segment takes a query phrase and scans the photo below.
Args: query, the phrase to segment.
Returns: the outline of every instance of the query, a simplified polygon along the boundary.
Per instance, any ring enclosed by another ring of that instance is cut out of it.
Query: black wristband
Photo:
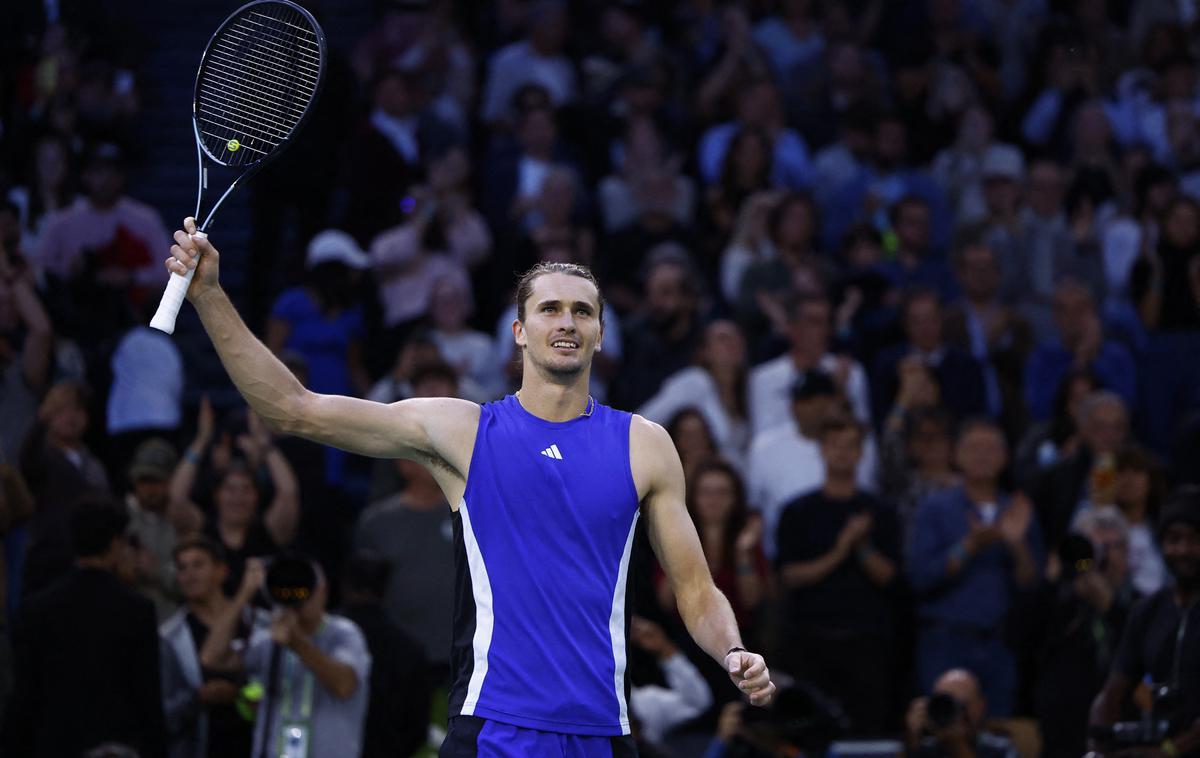
[[[741,647],[732,647],[726,652],[726,657],[731,654],[735,652],[749,652],[745,648]]]

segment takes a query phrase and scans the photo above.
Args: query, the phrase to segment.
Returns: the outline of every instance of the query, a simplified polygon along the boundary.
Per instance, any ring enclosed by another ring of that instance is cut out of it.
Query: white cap
[[[306,257],[306,267],[310,269],[327,262],[340,262],[351,268],[360,270],[368,267],[370,260],[351,235],[339,230],[329,229],[315,235],[308,245]]]
[[[1023,181],[1024,176],[1025,164],[1023,155],[1019,149],[1011,145],[1005,144],[993,144],[986,149],[981,164],[981,174],[983,178],[996,177],[1007,178],[1017,182]]]

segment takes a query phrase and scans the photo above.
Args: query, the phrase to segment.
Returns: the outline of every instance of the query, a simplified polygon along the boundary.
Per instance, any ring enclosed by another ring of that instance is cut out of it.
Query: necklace
[[[589,393],[588,402],[583,412],[579,413],[579,417],[590,417],[594,412],[596,405],[595,399]],[[520,390],[517,390],[514,395],[515,397],[520,398]]]

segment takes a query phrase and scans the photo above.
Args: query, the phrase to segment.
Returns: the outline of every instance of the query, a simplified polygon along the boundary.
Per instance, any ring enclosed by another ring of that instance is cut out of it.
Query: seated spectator
[[[967,108],[960,119],[955,141],[938,152],[930,165],[931,176],[939,185],[953,209],[956,223],[961,227],[980,221],[987,216],[990,204],[987,198],[991,193],[988,185],[995,181],[1004,182],[1010,195],[1014,195],[1023,173],[1023,159],[1017,148],[994,141],[994,122],[986,107],[978,103]]]
[[[1161,234],[1156,247],[1146,249],[1146,253],[1134,265],[1130,275],[1130,294],[1147,329],[1163,332],[1193,331],[1200,326],[1200,296],[1197,292],[1197,282],[1200,277],[1200,264],[1195,263],[1200,257],[1200,204],[1188,197],[1178,197],[1168,206],[1161,223]]]
[[[1058,564],[1040,593],[1034,611],[1039,619],[1040,639],[1037,645],[1034,711],[1041,727],[1045,756],[1074,757],[1085,753],[1089,709],[1112,664],[1113,640],[1119,639],[1136,593],[1131,583],[1128,524],[1115,508],[1107,506],[1081,512],[1073,525],[1074,542],[1064,542],[1058,551]]]
[[[807,371],[793,384],[791,410],[787,423],[754,435],[749,449],[746,480],[750,503],[762,514],[764,525],[764,548],[769,558],[775,558],[775,538],[780,516],[788,503],[804,493],[820,488],[825,480],[825,466],[820,453],[819,436],[822,421],[829,414],[845,407],[845,400],[839,393],[834,380],[830,375],[820,371]],[[878,455],[873,439],[869,436],[864,439],[863,454],[856,467],[856,480],[861,489],[871,492],[877,491]]]
[[[707,226],[722,241],[728,240],[732,233],[739,209],[746,200],[756,193],[770,189],[772,185],[771,176],[773,169],[770,136],[763,130],[756,127],[744,127],[732,134],[718,173],[705,192]]]
[[[244,650],[240,653],[231,647],[247,601],[244,592],[215,621],[202,648],[201,660],[210,664],[227,659],[241,662],[250,678],[259,681],[275,702],[259,704],[254,724],[253,755],[269,751],[272,744],[302,745],[304,754],[313,758],[337,758],[361,754],[372,660],[361,630],[349,619],[325,612],[329,589],[321,567],[299,556],[288,556],[294,571],[297,563],[309,568],[313,590],[301,604],[274,608],[269,626],[255,626]],[[281,652],[276,666],[270,665],[276,651]],[[274,674],[276,681],[267,681]]]
[[[62,579],[25,602],[13,636],[16,687],[3,722],[0,744],[5,755],[47,758],[78,755],[106,742],[125,743],[146,756],[163,756],[166,751],[159,667],[159,647],[153,604],[125,585],[132,578],[131,551],[125,534],[129,519],[122,508],[104,498],[78,504],[71,513],[69,532],[74,565]]]
[[[1017,758],[1017,752],[1013,744],[1006,738],[988,731],[984,727],[990,706],[979,679],[971,671],[956,667],[941,674],[930,690],[931,696],[921,696],[911,703],[905,719],[908,755],[921,758],[939,758],[951,756],[970,755],[980,758]],[[931,713],[931,701],[938,703],[938,714]]]
[[[371,659],[368,708],[364,726],[361,758],[393,758],[413,755],[426,743],[431,703],[431,683],[423,645],[399,629],[387,616],[383,604],[391,578],[392,567],[388,562],[369,553],[358,553],[350,558],[343,573],[343,605],[340,614],[358,626],[364,636]]]
[[[624,368],[616,378],[612,390],[611,404],[619,408],[637,408],[656,393],[666,378],[689,365],[701,342],[705,325],[701,307],[701,280],[687,251],[679,246],[667,244],[659,247],[650,254],[645,271],[643,305],[639,312],[624,325],[622,340]]]
[[[987,394],[983,371],[979,363],[968,353],[947,343],[944,337],[942,309],[935,292],[924,288],[915,288],[908,293],[900,310],[905,341],[882,352],[876,358],[872,384],[875,396],[872,404],[879,422],[886,418],[897,399],[905,376],[911,372],[925,371],[938,388],[940,402],[960,419],[987,412]]]
[[[238,661],[203,661],[201,654],[210,633],[235,606],[242,610],[237,616],[232,649],[243,653],[253,628],[270,624],[266,612],[249,607],[251,595],[258,592],[262,582],[262,565],[250,563],[236,596],[229,598],[221,591],[229,573],[223,550],[218,543],[205,537],[192,537],[181,542],[175,547],[173,563],[185,605],[163,623],[159,632],[162,639],[161,661],[163,672],[163,709],[166,720],[169,754],[173,758],[203,758],[207,756],[250,756],[253,728],[237,710],[236,704],[245,681],[245,672]]]
[[[635,615],[630,622],[630,642],[654,656],[666,680],[666,686],[647,684],[632,687],[629,698],[630,716],[636,720],[639,727],[638,738],[652,745],[661,745],[665,735],[676,727],[689,721],[705,712],[713,701],[712,691],[698,669],[680,650],[657,624]]]
[[[567,4],[557,0],[540,0],[528,7],[524,37],[498,50],[488,62],[486,81],[482,95],[481,114],[485,122],[494,123],[502,119],[513,96],[523,84],[536,83],[545,88],[555,108],[567,105],[574,101],[577,95],[576,75],[570,59],[563,53],[569,32]]]
[[[720,456],[715,437],[703,413],[697,409],[689,407],[681,410],[668,420],[664,425],[679,455],[686,481],[690,479],[701,465]]]
[[[127,473],[129,484],[124,500],[130,519],[129,536],[136,541],[136,580],[138,589],[155,603],[157,617],[162,622],[178,607],[179,589],[176,582],[174,552],[178,538],[179,514],[169,510],[169,481],[179,458],[174,447],[162,438],[150,438],[137,447]]]
[[[20,261],[0,241],[0,383],[0,456],[6,461],[16,461],[22,443],[35,421],[37,402],[50,377],[53,342],[52,323],[35,290],[33,270]]]
[[[305,264],[305,284],[284,290],[273,306],[264,342],[276,355],[285,349],[299,353],[307,362],[308,389],[323,394],[364,395],[370,385],[363,363],[361,342],[365,334],[363,308],[358,302],[358,276],[369,264],[369,259],[348,233],[330,229],[320,233],[309,242]]]
[[[353,540],[354,552],[370,552],[390,564],[390,580],[382,602],[388,617],[399,629],[419,643],[432,670],[431,685],[441,684],[448,677],[455,576],[455,555],[453,539],[453,514],[436,480],[421,464],[399,458],[392,463],[402,480],[401,490],[373,503],[359,517]]]
[[[1200,492],[1186,486],[1172,494],[1164,505],[1159,527],[1164,559],[1174,582],[1136,604],[1131,612],[1108,679],[1092,706],[1090,720],[1091,727],[1110,727],[1119,720],[1127,699],[1141,682],[1170,684],[1172,697],[1155,711],[1155,717],[1167,718],[1170,725],[1159,750],[1168,754],[1189,755],[1200,745],[1200,665],[1200,563]]]
[[[882,733],[888,726],[887,714],[892,698],[892,594],[900,555],[899,528],[894,511],[858,488],[856,477],[866,435],[866,429],[853,418],[833,416],[820,423],[819,444],[826,475],[821,488],[795,499],[785,507],[778,523],[776,565],[785,593],[782,610],[782,633],[788,644],[781,652],[779,667],[810,682],[843,706],[857,735]]]
[[[39,271],[50,279],[52,294],[49,299],[56,324],[63,333],[77,339],[108,336],[125,327],[134,318],[130,308],[158,295],[168,280],[161,263],[161,252],[169,248],[172,241],[156,210],[125,195],[126,172],[125,157],[119,147],[112,143],[98,143],[90,147],[82,175],[87,194],[72,205],[48,215],[34,260]]]
[[[1003,433],[991,421],[977,420],[965,424],[956,441],[955,459],[963,478],[963,486],[929,496],[918,508],[907,559],[909,578],[917,598],[918,631],[917,670],[920,689],[930,691],[940,673],[961,666],[978,676],[994,716],[1006,717],[1013,712],[1017,683],[1015,658],[1004,640],[1004,622],[1018,591],[1036,586],[1042,560],[1042,540],[1029,500],[1020,494],[1010,497],[1000,490],[999,476],[1008,461]]]
[[[752,436],[777,426],[786,425],[789,419],[789,392],[798,379],[809,372],[820,371],[827,373],[837,380],[856,417],[863,421],[870,420],[870,398],[865,371],[858,362],[849,357],[834,355],[830,350],[832,319],[832,305],[825,295],[805,295],[801,294],[787,303],[787,333],[790,349],[785,354],[754,367],[751,371],[748,384],[748,397]]]
[[[683,408],[695,408],[702,413],[723,456],[733,462],[741,461],[749,444],[749,429],[746,405],[746,353],[745,340],[736,324],[727,320],[716,320],[708,324],[694,364],[675,373],[664,380],[658,392],[637,410],[640,415],[655,423],[664,424]]]
[[[1126,443],[1129,432],[1128,412],[1120,397],[1111,392],[1095,391],[1082,401],[1079,413],[1080,442],[1075,451],[1040,473],[1029,483],[1029,493],[1036,506],[1039,524],[1048,544],[1055,547],[1064,536],[1077,511],[1088,506],[1111,505],[1116,502],[1115,481],[1115,457]]]
[[[715,584],[728,599],[733,609],[744,637],[752,639],[755,629],[755,616],[765,598],[769,572],[761,544],[763,525],[761,517],[751,511],[747,504],[745,486],[737,470],[725,461],[710,457],[693,467],[688,478],[688,510],[696,529]],[[665,575],[658,571],[655,576],[658,599],[662,609],[677,617],[676,601]]]
[[[531,199],[524,216],[525,235],[518,241],[512,268],[518,271],[524,271],[536,264],[541,258],[540,250],[559,244],[569,245],[574,248],[579,261],[588,265],[593,264],[595,241],[590,229],[580,223],[583,190],[575,171],[563,165],[552,165],[547,171],[535,196]]]
[[[224,587],[226,593],[232,595],[241,582],[249,558],[272,556],[291,543],[296,534],[299,518],[298,490],[294,471],[256,415],[249,412],[247,431],[238,436],[236,443],[246,457],[225,462],[223,466],[210,470],[212,493],[213,513],[207,515],[193,500],[192,494],[202,460],[209,448],[214,432],[210,409],[207,414],[202,410],[196,437],[183,454],[170,479],[170,509],[177,512],[185,534],[203,532],[222,545],[230,569]],[[265,468],[273,496],[266,508],[262,509],[263,488],[257,475],[260,468]]]
[[[1116,479],[1114,486],[1116,504],[1128,524],[1128,539],[1129,565],[1133,585],[1139,594],[1149,596],[1161,589],[1167,578],[1166,569],[1154,531],[1162,502],[1166,494],[1166,477],[1163,465],[1148,451],[1138,446],[1126,446],[1117,455],[1115,463]]]
[[[804,189],[812,184],[812,170],[807,147],[802,136],[786,125],[778,88],[769,77],[760,77],[746,83],[737,89],[735,119],[710,127],[701,138],[697,156],[701,178],[708,185],[714,185],[729,170],[732,160],[736,166],[744,159],[739,153],[737,144],[743,135],[751,132],[759,134],[764,141],[766,155],[759,159],[759,165],[766,165],[768,183],[796,190]]]
[[[1136,403],[1137,375],[1133,357],[1123,345],[1104,337],[1102,325],[1090,292],[1081,282],[1067,279],[1057,284],[1053,297],[1053,305],[1056,336],[1053,340],[1038,345],[1029,357],[1025,370],[1024,385],[1026,403],[1032,420],[1043,421],[1050,418],[1054,391],[1071,370],[1087,370],[1096,377],[1102,388],[1118,393],[1129,408]]]
[[[20,471],[28,485],[37,506],[30,521],[23,573],[23,594],[28,594],[46,587],[68,571],[72,564],[69,525],[71,512],[81,498],[110,495],[110,487],[106,471],[83,440],[88,431],[90,394],[82,385],[68,382],[54,385],[46,394],[38,409],[38,421],[30,430],[20,453]]]

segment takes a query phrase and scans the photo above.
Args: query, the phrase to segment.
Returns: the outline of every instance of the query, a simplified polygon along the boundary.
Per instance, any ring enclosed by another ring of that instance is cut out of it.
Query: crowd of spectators
[[[607,299],[604,343],[591,369],[594,398],[661,423],[672,435],[688,477],[688,504],[713,576],[732,603],[747,641],[840,737],[892,737],[912,754],[1081,756],[1089,728],[1181,703],[1157,756],[1200,750],[1200,514],[1200,329],[1200,7],[1193,0],[495,0],[378,0],[364,37],[331,41],[325,95],[297,145],[243,191],[252,211],[249,250],[219,248],[249,273],[233,294],[253,330],[311,390],[380,400],[451,395],[486,403],[520,387],[520,364],[511,335],[515,274],[542,260],[591,265]],[[273,644],[287,650],[283,689],[305,702],[309,756],[407,756],[438,742],[438,699],[448,681],[454,562],[451,514],[433,477],[415,462],[364,460],[299,439],[276,438],[219,380],[186,372],[207,349],[148,329],[175,220],[162,218],[138,182],[139,116],[156,107],[142,87],[146,53],[170,35],[121,23],[99,3],[23,0],[0,19],[0,716],[0,753],[27,756],[240,756],[280,728],[252,711]],[[739,704],[723,673],[691,643],[648,545],[639,539],[633,573],[632,709],[644,755],[794,755]],[[317,589],[300,611],[271,614],[260,590],[265,561],[286,552],[313,560]]]

